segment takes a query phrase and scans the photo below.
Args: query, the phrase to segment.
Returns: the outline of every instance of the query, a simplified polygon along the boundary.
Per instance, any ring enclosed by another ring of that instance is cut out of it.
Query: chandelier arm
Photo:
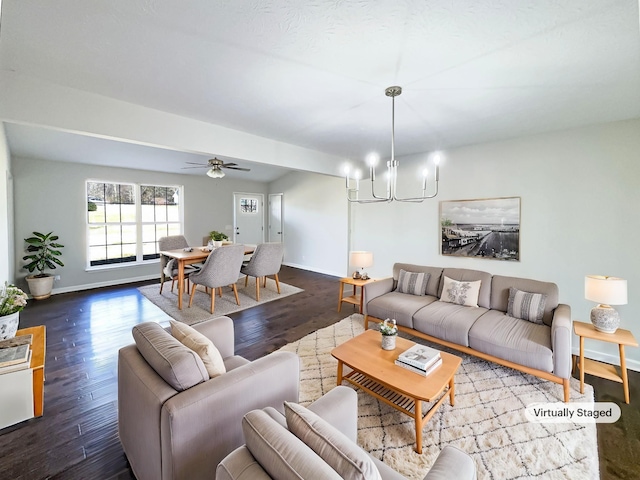
[[[435,192],[429,195],[424,195],[420,197],[400,198],[396,197],[394,193],[393,199],[394,201],[407,202],[421,203],[424,200],[433,198],[437,196],[438,192],[438,182],[436,182],[435,185]]]

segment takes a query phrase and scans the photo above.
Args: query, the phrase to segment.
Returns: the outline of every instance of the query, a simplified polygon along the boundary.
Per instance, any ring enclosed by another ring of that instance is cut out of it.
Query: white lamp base
[[[605,333],[615,333],[620,324],[620,320],[618,312],[615,309],[608,305],[601,304],[591,309],[590,318],[596,330]]]

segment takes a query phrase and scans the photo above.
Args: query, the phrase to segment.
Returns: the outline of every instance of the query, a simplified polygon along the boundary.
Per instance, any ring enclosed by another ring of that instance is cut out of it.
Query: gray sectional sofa
[[[365,316],[365,329],[370,321],[380,322],[387,318],[395,319],[400,330],[439,344],[459,350],[539,377],[563,385],[564,402],[569,402],[569,380],[571,376],[571,335],[572,323],[569,305],[558,303],[558,288],[554,283],[496,275],[481,271],[466,269],[434,267],[403,263],[395,263],[392,277],[370,283],[364,289],[363,312]],[[451,302],[443,288],[446,279],[467,283],[480,281],[477,297],[477,306],[467,306]],[[531,307],[531,297],[541,301],[538,322],[513,316],[513,312],[519,312],[516,298],[522,300],[524,292],[539,295],[529,296],[525,307]],[[428,274],[425,291],[406,293],[407,287],[413,288],[415,282],[410,284],[405,280],[398,289],[400,271],[406,272],[403,278],[407,278],[409,273]],[[509,308],[510,292],[512,296],[512,309]]]

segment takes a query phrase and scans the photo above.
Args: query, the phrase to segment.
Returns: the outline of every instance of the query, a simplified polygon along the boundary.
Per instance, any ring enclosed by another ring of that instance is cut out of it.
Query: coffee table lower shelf
[[[448,387],[439,398],[426,412],[422,413],[422,400],[416,399],[395,391],[376,381],[364,374],[355,370],[353,370],[341,378],[345,380],[392,407],[414,419],[416,432],[416,452],[422,454],[422,430],[424,425],[435,413],[440,405],[449,397],[451,406],[454,406],[454,398],[455,392],[453,378],[450,380]]]

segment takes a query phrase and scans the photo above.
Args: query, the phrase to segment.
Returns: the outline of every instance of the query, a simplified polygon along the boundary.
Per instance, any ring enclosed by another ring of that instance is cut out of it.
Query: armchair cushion
[[[244,416],[242,422],[242,428],[247,448],[271,478],[276,478],[280,480],[296,480],[310,478],[334,479],[339,480],[340,476],[305,444],[263,410],[253,410]]]
[[[136,345],[140,353],[157,374],[168,384],[177,391],[183,391],[210,378],[202,361],[196,352],[186,347],[157,323],[153,322],[146,322],[133,327],[132,332]]]
[[[308,446],[346,480],[380,480],[381,478],[377,468],[368,454],[338,430],[320,417],[306,408],[295,403],[284,402],[285,413],[288,429]]]
[[[199,355],[203,362],[210,378],[213,378],[226,372],[224,361],[220,353],[211,340],[190,326],[174,320],[170,320],[172,335],[188,348],[195,351]]]

